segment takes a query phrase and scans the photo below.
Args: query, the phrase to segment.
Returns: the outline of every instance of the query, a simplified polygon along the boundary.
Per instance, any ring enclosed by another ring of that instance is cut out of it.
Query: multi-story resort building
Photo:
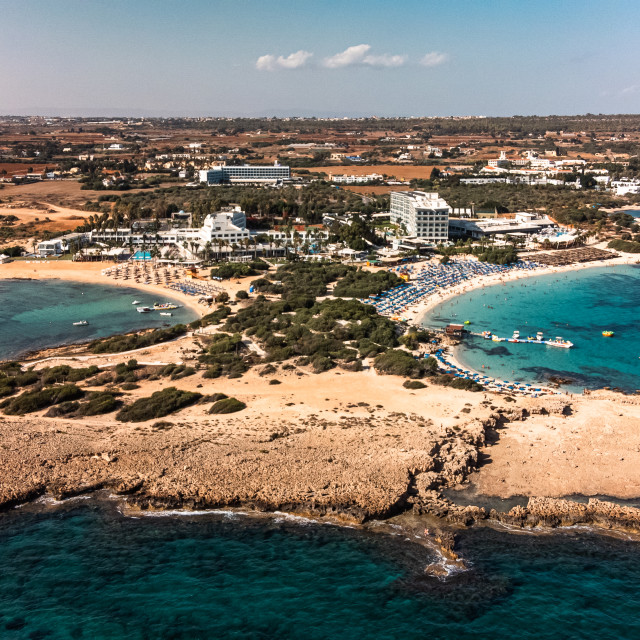
[[[99,242],[115,245],[155,245],[159,246],[170,245],[182,246],[186,242],[188,246],[195,245],[201,248],[208,243],[214,245],[221,242],[228,244],[239,243],[250,237],[250,232],[246,228],[246,217],[244,211],[237,207],[230,211],[223,211],[207,215],[201,227],[197,228],[185,227],[174,227],[167,230],[149,231],[142,229],[119,228],[115,229],[93,230],[90,235],[92,243]]]
[[[247,165],[234,166],[226,165],[219,165],[199,172],[199,180],[210,185],[229,183],[274,184],[291,179],[290,169],[288,166],[284,166],[277,164],[267,166]]]
[[[448,240],[448,223],[450,208],[444,199],[440,198],[438,193],[430,193],[419,191],[406,191],[404,192],[392,192],[390,211],[391,222],[403,226],[407,236],[413,236],[430,242],[439,243]]]
[[[157,247],[177,250],[179,255],[191,259],[202,252],[207,246],[214,252],[230,254],[233,248],[246,249],[247,241],[251,240],[255,251],[273,253],[274,248],[299,245],[306,242],[313,244],[320,240],[325,241],[329,234],[324,230],[316,228],[291,228],[276,230],[250,232],[246,227],[246,215],[239,207],[206,215],[201,227],[184,226],[174,225],[170,223],[168,227],[159,228],[149,220],[147,226],[140,222],[134,223],[131,228],[117,228],[95,229],[89,232],[70,234],[38,243],[38,254],[43,257],[60,255],[68,251],[72,243],[78,248],[88,245],[97,245],[135,249]],[[180,211],[179,218],[191,220],[191,215]],[[260,236],[261,242],[257,242]]]

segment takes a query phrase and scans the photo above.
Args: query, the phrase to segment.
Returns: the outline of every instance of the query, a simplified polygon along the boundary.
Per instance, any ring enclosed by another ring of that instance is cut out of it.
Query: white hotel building
[[[210,185],[226,183],[237,184],[247,183],[254,184],[275,184],[291,178],[290,167],[280,165],[276,163],[273,165],[262,166],[254,165],[242,165],[238,166],[228,165],[221,165],[212,167],[209,169],[199,171],[199,181]]]
[[[215,246],[221,241],[228,244],[239,243],[250,237],[250,233],[246,226],[246,217],[243,211],[238,207],[230,211],[223,211],[207,215],[201,228],[185,228],[175,227],[167,230],[151,231],[126,228],[95,230],[90,233],[92,242],[100,242],[122,246],[127,245],[137,246],[142,245],[172,245],[181,246],[186,242],[189,247],[192,242],[199,247],[204,247],[208,242]]]
[[[405,226],[407,236],[412,236],[435,243],[445,242],[448,238],[448,224],[450,209],[449,205],[436,193],[430,193],[418,191],[391,192],[390,218],[392,223]]]

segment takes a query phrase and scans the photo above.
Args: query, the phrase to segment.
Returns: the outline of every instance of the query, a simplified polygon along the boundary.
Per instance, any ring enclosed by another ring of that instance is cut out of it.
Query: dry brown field
[[[323,171],[327,174],[331,173],[336,176],[365,176],[371,173],[378,173],[402,180],[412,180],[416,178],[428,180],[434,167],[421,167],[413,165],[401,164],[379,164],[375,165],[360,165],[346,166],[324,167],[308,167],[308,171],[319,172]],[[444,168],[440,165],[439,169]],[[292,170],[295,174],[296,169]]]
[[[7,185],[0,193],[0,199],[6,202],[9,198],[14,201],[19,200],[24,201],[30,204],[41,203],[51,204],[74,208],[81,207],[88,200],[94,200],[103,195],[121,195],[143,191],[151,192],[151,189],[131,189],[127,191],[91,190],[82,190],[79,182],[75,180],[58,180],[56,181],[44,181],[21,185]],[[174,186],[174,183],[166,183],[159,186]]]
[[[58,165],[54,162],[49,164],[19,163],[0,163],[0,173],[6,170],[6,177],[10,177],[14,175],[24,175],[29,172],[30,167],[34,173],[41,173],[46,169],[52,170]]]
[[[335,166],[309,167],[308,170],[312,172],[324,172],[328,174],[339,175],[351,175],[358,176],[376,173],[386,175],[400,180],[423,179],[429,179],[434,166],[424,166],[387,164],[385,165],[371,165]],[[441,165],[437,167],[442,170],[445,167]],[[293,169],[294,174],[297,169]]]

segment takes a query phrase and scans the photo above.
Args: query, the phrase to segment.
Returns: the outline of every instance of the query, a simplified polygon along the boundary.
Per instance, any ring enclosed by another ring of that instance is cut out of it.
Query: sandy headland
[[[640,495],[640,466],[636,465],[640,442],[640,398],[602,391],[586,396],[529,398],[451,389],[426,382],[426,389],[404,389],[402,377],[377,375],[368,360],[362,373],[335,369],[316,375],[307,367],[278,365],[266,375],[259,364],[237,379],[205,378],[201,369],[187,378],[141,380],[138,387],[123,392],[127,403],[169,386],[210,395],[221,392],[248,405],[241,413],[210,415],[211,402],[201,402],[160,420],[133,423],[116,421],[114,414],[76,419],[45,417],[44,412],[0,417],[0,506],[6,509],[46,493],[59,498],[104,489],[125,499],[130,508],[155,509],[237,507],[272,511],[279,510],[358,523],[410,511],[466,524],[488,519],[523,526],[585,523],[640,532],[640,510],[603,503],[579,506],[559,499],[575,494],[632,499]],[[1,277],[56,277],[115,285],[113,279],[99,276],[105,263],[15,262],[0,266]],[[200,338],[196,333],[175,342],[144,348],[134,355],[141,364],[177,362],[197,367]],[[443,490],[470,486],[484,496],[531,498],[528,505],[506,512],[492,512],[479,506],[458,506],[442,496]],[[87,367],[87,358],[105,370],[134,356],[125,354],[93,355],[78,347],[72,353],[51,351],[53,359],[29,364],[37,369],[58,364]],[[567,270],[555,268],[518,275],[532,276]],[[495,283],[487,279],[465,283],[461,288]],[[247,288],[247,282],[232,283],[233,288]],[[610,264],[623,264],[629,261],[620,257]],[[153,285],[140,285],[145,289],[159,293]],[[424,304],[415,314],[425,314]]]

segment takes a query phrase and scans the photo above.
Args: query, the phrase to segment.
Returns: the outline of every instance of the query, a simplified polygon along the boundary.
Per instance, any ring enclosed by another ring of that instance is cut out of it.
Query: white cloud
[[[448,61],[449,57],[448,54],[434,51],[426,54],[420,61],[420,64],[427,67],[433,67],[438,66]]]
[[[273,71],[275,68],[276,57],[269,54],[267,55],[260,56],[257,60],[256,64],[256,68],[259,70]]]
[[[395,67],[403,65],[407,60],[407,56],[403,55],[395,55],[385,54],[377,55],[369,54],[372,45],[364,44],[349,46],[347,49],[334,55],[324,59],[323,65],[328,68],[338,68],[356,65],[365,65],[377,67]]]
[[[325,58],[323,65],[328,68],[336,68],[348,66],[356,64],[361,64],[366,55],[371,48],[371,46],[367,44],[349,46],[345,51],[341,52],[329,57]]]
[[[639,89],[638,85],[631,85],[621,90],[621,94],[624,95],[637,93]]]
[[[256,69],[263,71],[274,71],[279,68],[286,69],[295,69],[304,66],[308,60],[313,54],[307,51],[301,50],[292,53],[285,57],[281,55],[277,57],[271,54],[260,56],[256,62]]]
[[[373,66],[386,67],[396,67],[401,66],[407,62],[407,55],[395,55],[383,54],[381,55],[369,55],[364,57],[363,62],[365,64]]]

